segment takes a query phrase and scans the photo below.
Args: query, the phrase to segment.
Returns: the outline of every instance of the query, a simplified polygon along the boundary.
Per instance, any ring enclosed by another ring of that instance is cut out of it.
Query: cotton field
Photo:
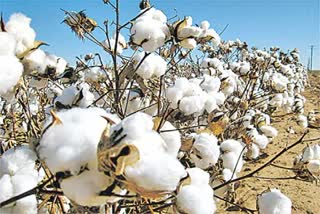
[[[308,74],[307,68],[301,63],[298,49],[283,50],[275,46],[260,50],[241,40],[224,40],[222,33],[216,31],[207,19],[195,24],[192,16],[170,18],[152,2],[144,0],[140,3],[141,11],[125,23],[119,21],[98,23],[92,13],[62,10],[61,15],[65,27],[75,34],[74,38],[94,43],[110,58],[109,63],[104,62],[102,55],[90,53],[78,58],[74,66],[56,53],[47,53],[46,48],[47,42],[37,37],[37,29],[32,27],[32,17],[19,12],[11,14],[8,19],[1,18],[0,45],[0,213],[12,214],[53,213],[173,213],[188,214],[241,213],[280,214],[320,212],[319,204],[320,158],[320,94],[318,74]],[[119,13],[119,1],[101,1],[101,6],[114,8],[115,15]],[[104,37],[96,36],[98,31],[103,31]]]

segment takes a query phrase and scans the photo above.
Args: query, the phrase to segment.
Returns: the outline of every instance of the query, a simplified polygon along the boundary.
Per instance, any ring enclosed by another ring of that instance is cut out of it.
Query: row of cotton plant
[[[13,14],[0,32],[0,119],[1,139],[0,168],[0,190],[0,203],[5,201],[48,180],[52,182],[37,191],[37,198],[33,195],[1,207],[6,212],[36,213],[37,209],[48,209],[52,207],[66,213],[65,204],[73,212],[107,210],[113,213],[144,213],[164,210],[171,213],[208,214],[216,212],[219,201],[215,196],[229,201],[231,193],[235,198],[236,186],[233,181],[243,174],[243,167],[259,157],[278,134],[278,130],[272,125],[273,115],[282,112],[294,114],[302,128],[308,128],[308,118],[303,115],[306,99],[302,96],[307,80],[306,70],[299,61],[299,54],[296,49],[288,53],[283,53],[276,46],[267,50],[249,49],[248,43],[240,41],[223,41],[207,20],[194,24],[191,16],[173,20],[168,18],[163,12],[143,3],[140,13],[126,24],[115,23],[117,29],[104,39],[92,36],[97,29],[97,23],[83,12],[66,12],[65,22],[80,38],[93,41],[111,56],[113,64],[106,64],[103,56],[99,54],[88,54],[78,60],[76,66],[70,66],[64,59],[48,53],[39,48],[45,42],[35,41],[35,32],[30,26],[31,19],[22,14]],[[291,201],[277,189],[258,197],[257,208],[262,213],[291,213]],[[318,160],[302,158],[298,160],[314,168]],[[46,199],[47,194],[59,196],[56,203]],[[201,55],[195,59],[192,50]]]

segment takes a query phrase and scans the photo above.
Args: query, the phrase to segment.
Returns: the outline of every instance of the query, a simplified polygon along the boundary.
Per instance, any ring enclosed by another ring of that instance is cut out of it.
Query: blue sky
[[[221,38],[225,40],[234,40],[238,38],[249,43],[250,46],[255,46],[259,48],[274,46],[278,46],[285,50],[292,49],[296,47],[300,50],[301,59],[304,64],[307,64],[310,54],[310,45],[312,44],[317,46],[314,51],[314,60],[313,67],[320,70],[320,33],[319,0],[246,0],[242,1],[238,0],[151,0],[152,4],[158,9],[162,9],[168,17],[172,17],[176,14],[175,9],[177,10],[177,15],[182,18],[187,15],[193,16],[194,23],[199,23],[203,20],[208,20],[216,31],[219,32],[228,24],[230,25]],[[101,0],[52,0],[48,1],[42,0],[0,0],[0,9],[4,14],[7,21],[11,13],[17,12],[21,12],[32,18],[32,27],[37,31],[37,39],[47,42],[51,45],[44,49],[48,51],[65,58],[70,62],[74,62],[76,56],[90,52],[94,53],[99,52],[99,48],[94,45],[90,42],[77,39],[67,26],[61,23],[65,14],[60,9],[79,11],[86,8],[86,13],[101,25],[105,19],[114,20],[114,14],[112,10],[109,6],[103,4]],[[141,0],[120,0],[121,14],[120,19],[122,23],[126,22],[136,15],[139,11],[138,5]],[[102,33],[96,33],[99,40],[105,39]],[[128,36],[127,31],[123,35]]]

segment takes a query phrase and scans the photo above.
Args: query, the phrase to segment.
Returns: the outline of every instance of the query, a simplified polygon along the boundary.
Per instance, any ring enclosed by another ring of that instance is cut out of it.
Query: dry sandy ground
[[[250,178],[244,181],[241,181],[239,189],[237,190],[236,201],[238,204],[251,209],[256,209],[256,198],[259,193],[269,188],[278,188],[292,200],[293,206],[292,214],[320,214],[320,184],[313,183],[299,180],[284,180],[264,179]],[[279,130],[279,134],[277,137],[264,151],[269,156],[252,163],[245,165],[242,174],[243,175],[260,166],[281,150],[292,143],[297,141],[302,134],[303,130],[292,120],[292,116],[276,117],[273,125]],[[307,99],[305,107],[305,114],[312,110],[320,111],[320,72],[309,74],[309,80],[310,84],[304,93],[304,95]],[[274,162],[275,164],[288,167],[292,167],[294,158],[299,154],[306,145],[306,143],[298,145],[291,150],[287,152]],[[258,173],[258,176],[271,177],[290,177],[295,175],[291,170],[282,169],[270,166]],[[218,213],[244,213],[240,211],[227,211],[227,208],[222,201],[219,205]],[[320,137],[320,130],[312,129],[305,139],[310,139]],[[296,132],[296,134],[288,134],[285,129],[291,125]],[[320,144],[319,140],[315,142],[307,142],[310,144]]]

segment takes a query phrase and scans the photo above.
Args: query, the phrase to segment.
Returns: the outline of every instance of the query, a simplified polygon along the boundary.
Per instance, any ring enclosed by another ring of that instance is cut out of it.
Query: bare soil
[[[310,214],[320,214],[320,184],[294,179],[287,180],[269,179],[250,178],[240,182],[240,188],[236,192],[236,203],[241,205],[241,206],[255,210],[256,208],[256,199],[258,194],[269,188],[277,188],[291,199],[293,205],[292,214],[299,214],[305,213]],[[278,129],[279,133],[272,143],[271,142],[264,151],[267,155],[267,157],[251,163],[247,163],[239,176],[246,174],[265,163],[281,150],[287,146],[297,141],[301,136],[304,130],[297,125],[292,115],[280,116],[284,113],[279,112],[273,122],[273,126]],[[318,117],[320,114],[320,72],[313,72],[309,74],[309,84],[304,93],[303,94],[306,98],[305,110],[304,114],[307,115],[309,111],[313,110],[319,112]],[[301,153],[303,148],[307,145],[307,143],[302,143],[285,153],[273,163],[275,164],[287,167],[292,168],[294,159],[297,155]],[[295,175],[293,171],[272,166],[269,166],[259,172],[257,176],[273,178],[291,177]],[[225,203],[220,201],[218,208],[218,213],[243,213],[243,211],[230,211],[230,204],[225,207]],[[320,129],[310,129],[310,133],[304,138],[306,139],[320,138]],[[295,134],[290,134],[285,130],[291,125],[295,131]],[[311,142],[308,142],[308,144],[320,144],[319,140]]]

